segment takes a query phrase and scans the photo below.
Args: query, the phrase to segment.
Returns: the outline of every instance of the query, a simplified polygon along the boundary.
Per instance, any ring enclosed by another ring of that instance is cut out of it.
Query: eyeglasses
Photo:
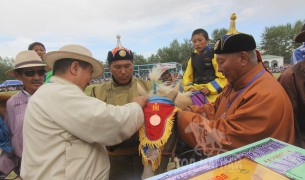
[[[39,76],[44,76],[44,75],[46,71],[43,69],[38,70],[34,71],[36,70],[27,70],[23,71],[23,74],[28,77],[32,77],[35,76],[36,72]]]

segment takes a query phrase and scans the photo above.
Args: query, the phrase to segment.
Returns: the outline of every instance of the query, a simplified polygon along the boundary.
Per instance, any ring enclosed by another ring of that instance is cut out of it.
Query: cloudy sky
[[[116,35],[120,33],[122,45],[131,50],[146,57],[156,53],[158,49],[167,46],[175,39],[182,43],[184,39],[190,39],[192,31],[198,28],[205,28],[210,35],[215,28],[228,28],[230,23],[230,16],[234,11],[237,15],[237,27],[238,31],[252,34],[259,43],[261,39],[260,37],[266,26],[267,27],[275,26],[288,23],[294,23],[298,20],[304,20],[305,16],[304,12],[305,0],[258,0],[252,1],[238,0],[129,0],[23,0],[1,0],[0,3],[0,57],[15,57],[18,52],[25,50],[31,42],[38,41],[44,43],[48,51],[57,50],[64,45],[69,44],[80,44],[90,49],[95,57],[100,60],[106,60],[107,52],[116,46]]]

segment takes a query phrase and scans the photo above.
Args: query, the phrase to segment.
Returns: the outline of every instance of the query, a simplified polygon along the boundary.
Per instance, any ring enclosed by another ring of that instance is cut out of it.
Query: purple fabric
[[[208,103],[208,101],[205,96],[204,94],[203,94],[199,91],[195,91],[190,95],[192,100],[193,105],[197,105],[200,106],[204,104]]]
[[[23,126],[24,116],[28,100],[27,96],[22,92],[24,91],[20,91],[20,92],[11,97],[7,102],[6,107],[6,116],[5,118],[10,132],[12,145],[14,154],[20,158],[22,158],[23,142]]]
[[[3,151],[1,155],[0,156],[0,171],[6,175],[10,173],[15,168],[16,164],[13,160],[9,158],[7,153]]]

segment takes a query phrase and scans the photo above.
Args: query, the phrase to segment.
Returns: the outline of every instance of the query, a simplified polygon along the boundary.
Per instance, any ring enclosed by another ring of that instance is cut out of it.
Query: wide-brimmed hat
[[[14,68],[5,72],[6,75],[8,76],[15,77],[15,75],[14,71],[17,69],[25,68],[30,67],[37,67],[42,66],[40,67],[46,66],[36,52],[32,50],[26,50],[28,51],[23,51],[17,54],[14,64]]]
[[[92,77],[93,78],[99,77],[100,76],[104,73],[104,69],[102,64],[99,61],[92,57],[92,55],[91,51],[84,47],[80,45],[70,44],[72,45],[68,45],[64,46],[57,51],[54,51],[46,53],[43,58],[47,65],[53,68],[54,63],[59,60],[63,59],[68,58],[74,59],[86,62],[92,65],[93,70]]]
[[[299,43],[304,42],[305,42],[305,23],[302,28],[300,33],[295,37],[295,42]]]

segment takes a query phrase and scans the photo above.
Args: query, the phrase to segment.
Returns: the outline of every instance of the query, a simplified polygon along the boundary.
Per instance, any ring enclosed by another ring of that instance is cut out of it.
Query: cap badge
[[[119,54],[121,57],[125,57],[126,56],[126,52],[123,50],[121,50],[120,49]]]

